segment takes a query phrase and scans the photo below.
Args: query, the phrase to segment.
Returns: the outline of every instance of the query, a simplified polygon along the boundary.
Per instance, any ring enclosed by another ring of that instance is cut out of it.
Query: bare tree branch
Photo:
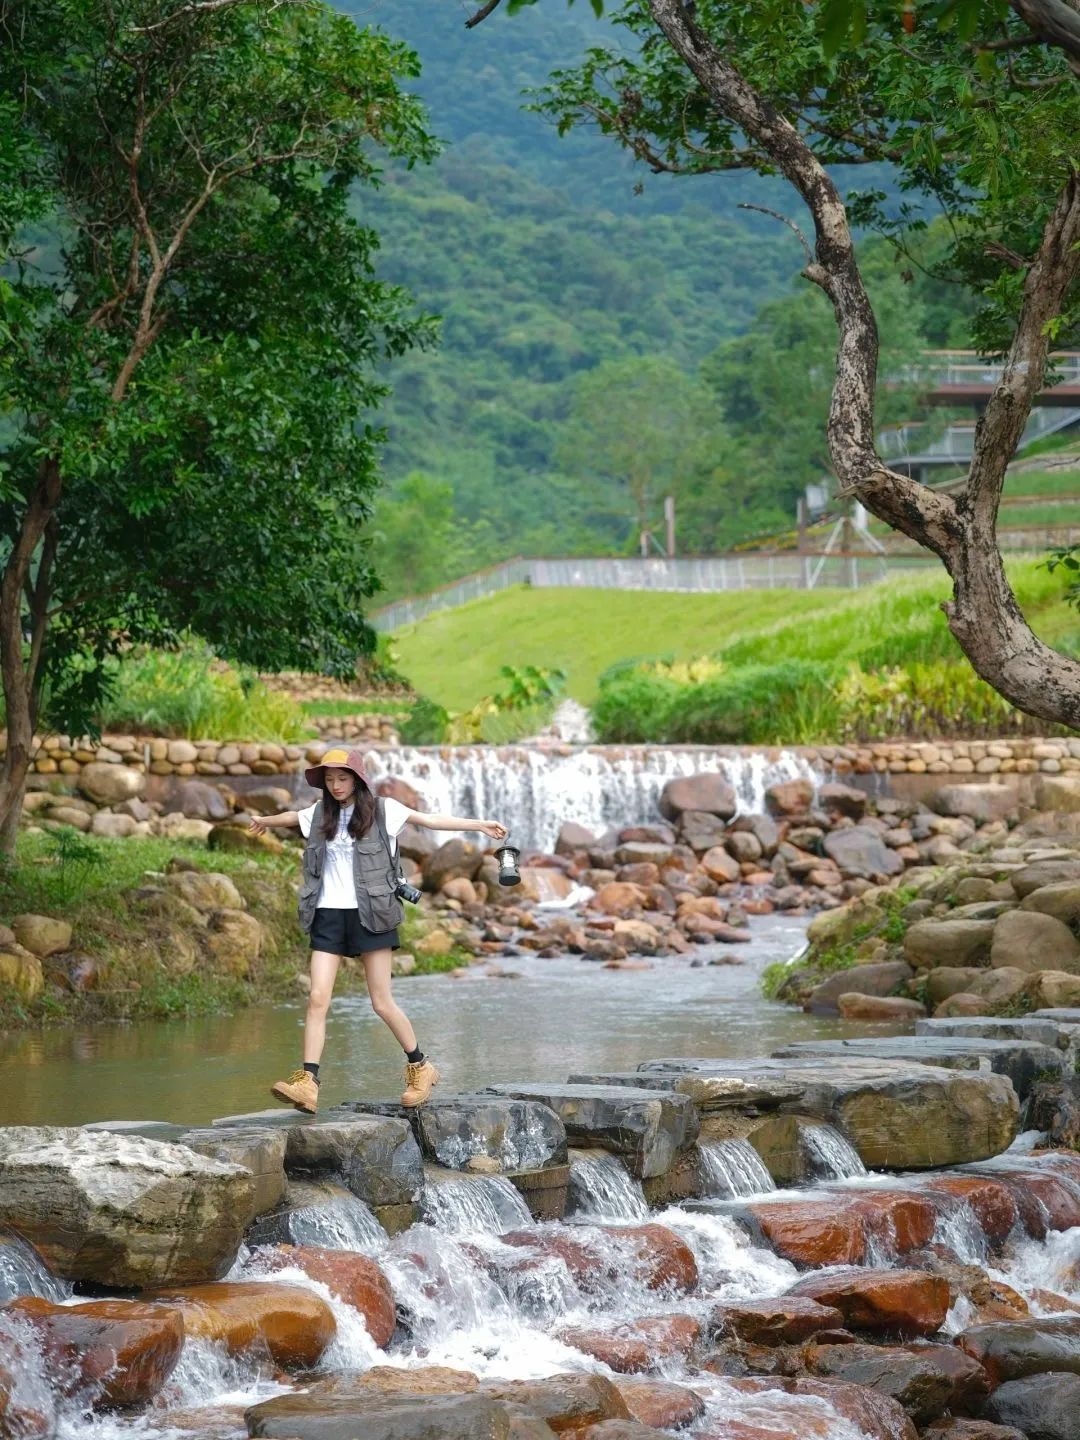
[[[166,28],[180,21],[237,7],[244,4],[250,4],[252,0],[196,0],[196,2],[178,9],[150,25],[131,27],[131,33],[140,34],[151,34]],[[286,5],[304,6],[309,0],[275,0],[267,6],[267,14]]]
[[[1030,28],[1034,32],[1048,43],[1060,49],[1073,61],[1080,62],[1080,9],[1069,0],[1010,0],[1011,7]]]
[[[502,0],[486,0],[486,2],[465,21],[465,28],[470,29],[480,24],[500,6]]]
[[[738,208],[753,211],[767,215],[779,221],[789,228],[797,237],[803,248],[807,266],[813,263],[814,258],[809,242],[801,229],[788,217],[779,212],[764,206],[747,202],[740,202]]]

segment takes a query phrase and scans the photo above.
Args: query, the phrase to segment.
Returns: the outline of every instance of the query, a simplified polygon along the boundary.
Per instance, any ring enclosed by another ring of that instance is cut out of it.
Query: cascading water
[[[292,1244],[320,1246],[327,1248],[373,1253],[385,1245],[386,1233],[366,1203],[346,1191],[329,1197],[324,1203],[316,1203],[291,1211],[287,1221],[288,1237]]]
[[[854,1178],[868,1174],[866,1168],[858,1154],[847,1140],[833,1126],[823,1124],[806,1126],[801,1131],[801,1138],[813,1163],[814,1178],[821,1180],[829,1179],[840,1180]]]
[[[816,784],[822,779],[805,760],[791,752],[729,752],[703,747],[459,747],[402,747],[369,751],[364,760],[373,778],[401,778],[418,791],[428,809],[441,813],[497,816],[509,828],[518,844],[550,852],[563,822],[574,821],[599,834],[609,827],[657,822],[659,794],[667,780],[697,773],[722,773],[734,789],[738,813],[759,813],[765,809],[765,791],[771,784],[795,778],[808,778]]]
[[[604,1222],[632,1222],[646,1219],[649,1213],[640,1182],[633,1179],[616,1156],[601,1154],[597,1156],[576,1156],[571,1160],[567,1209],[568,1216]]]
[[[69,1298],[72,1292],[71,1284],[55,1277],[50,1273],[35,1250],[20,1238],[10,1234],[0,1234],[0,1306],[18,1296],[35,1296],[57,1304]]]
[[[699,1145],[699,1174],[701,1178],[703,1197],[728,1199],[763,1194],[777,1188],[755,1149],[745,1139],[729,1139]]]
[[[449,1234],[498,1234],[527,1227],[533,1223],[531,1214],[517,1190],[502,1176],[482,1176],[468,1179],[444,1181],[426,1186],[424,1202],[425,1216],[436,1229]]]

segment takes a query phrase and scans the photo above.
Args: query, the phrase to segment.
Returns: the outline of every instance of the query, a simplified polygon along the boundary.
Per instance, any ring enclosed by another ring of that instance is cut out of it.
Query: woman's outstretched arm
[[[487,820],[426,813],[408,810],[408,819],[411,823],[434,830],[481,832],[497,840],[504,840],[509,833],[506,827],[499,822]]]

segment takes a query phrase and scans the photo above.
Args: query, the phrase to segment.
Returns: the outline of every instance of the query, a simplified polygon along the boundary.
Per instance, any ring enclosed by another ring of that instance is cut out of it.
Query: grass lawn
[[[748,590],[697,595],[631,591],[517,588],[432,615],[394,635],[403,670],[417,689],[452,710],[463,710],[498,687],[500,666],[532,664],[566,670],[568,693],[584,704],[594,701],[600,673],[621,660],[665,658],[688,659],[715,654],[733,664],[769,663],[789,658],[821,659],[858,658],[868,667],[953,656],[963,661],[938,605],[950,592],[945,571],[936,569],[913,577],[901,577],[857,591]],[[1037,632],[1050,643],[1080,649],[1080,616],[1061,601],[1065,583],[1060,571],[1052,576],[1031,560],[1009,565],[1020,601]]]

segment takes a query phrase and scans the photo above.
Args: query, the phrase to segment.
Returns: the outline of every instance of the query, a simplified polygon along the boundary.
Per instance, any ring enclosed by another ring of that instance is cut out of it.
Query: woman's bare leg
[[[311,985],[304,1029],[303,1058],[305,1063],[319,1064],[325,1043],[326,1022],[341,957],[325,952],[313,951],[311,955],[310,970]]]
[[[394,1000],[391,991],[391,970],[392,952],[389,948],[371,952],[362,956],[370,1000],[374,1013],[387,1024],[404,1051],[408,1054],[416,1050],[417,1042],[415,1032],[408,1018]]]

